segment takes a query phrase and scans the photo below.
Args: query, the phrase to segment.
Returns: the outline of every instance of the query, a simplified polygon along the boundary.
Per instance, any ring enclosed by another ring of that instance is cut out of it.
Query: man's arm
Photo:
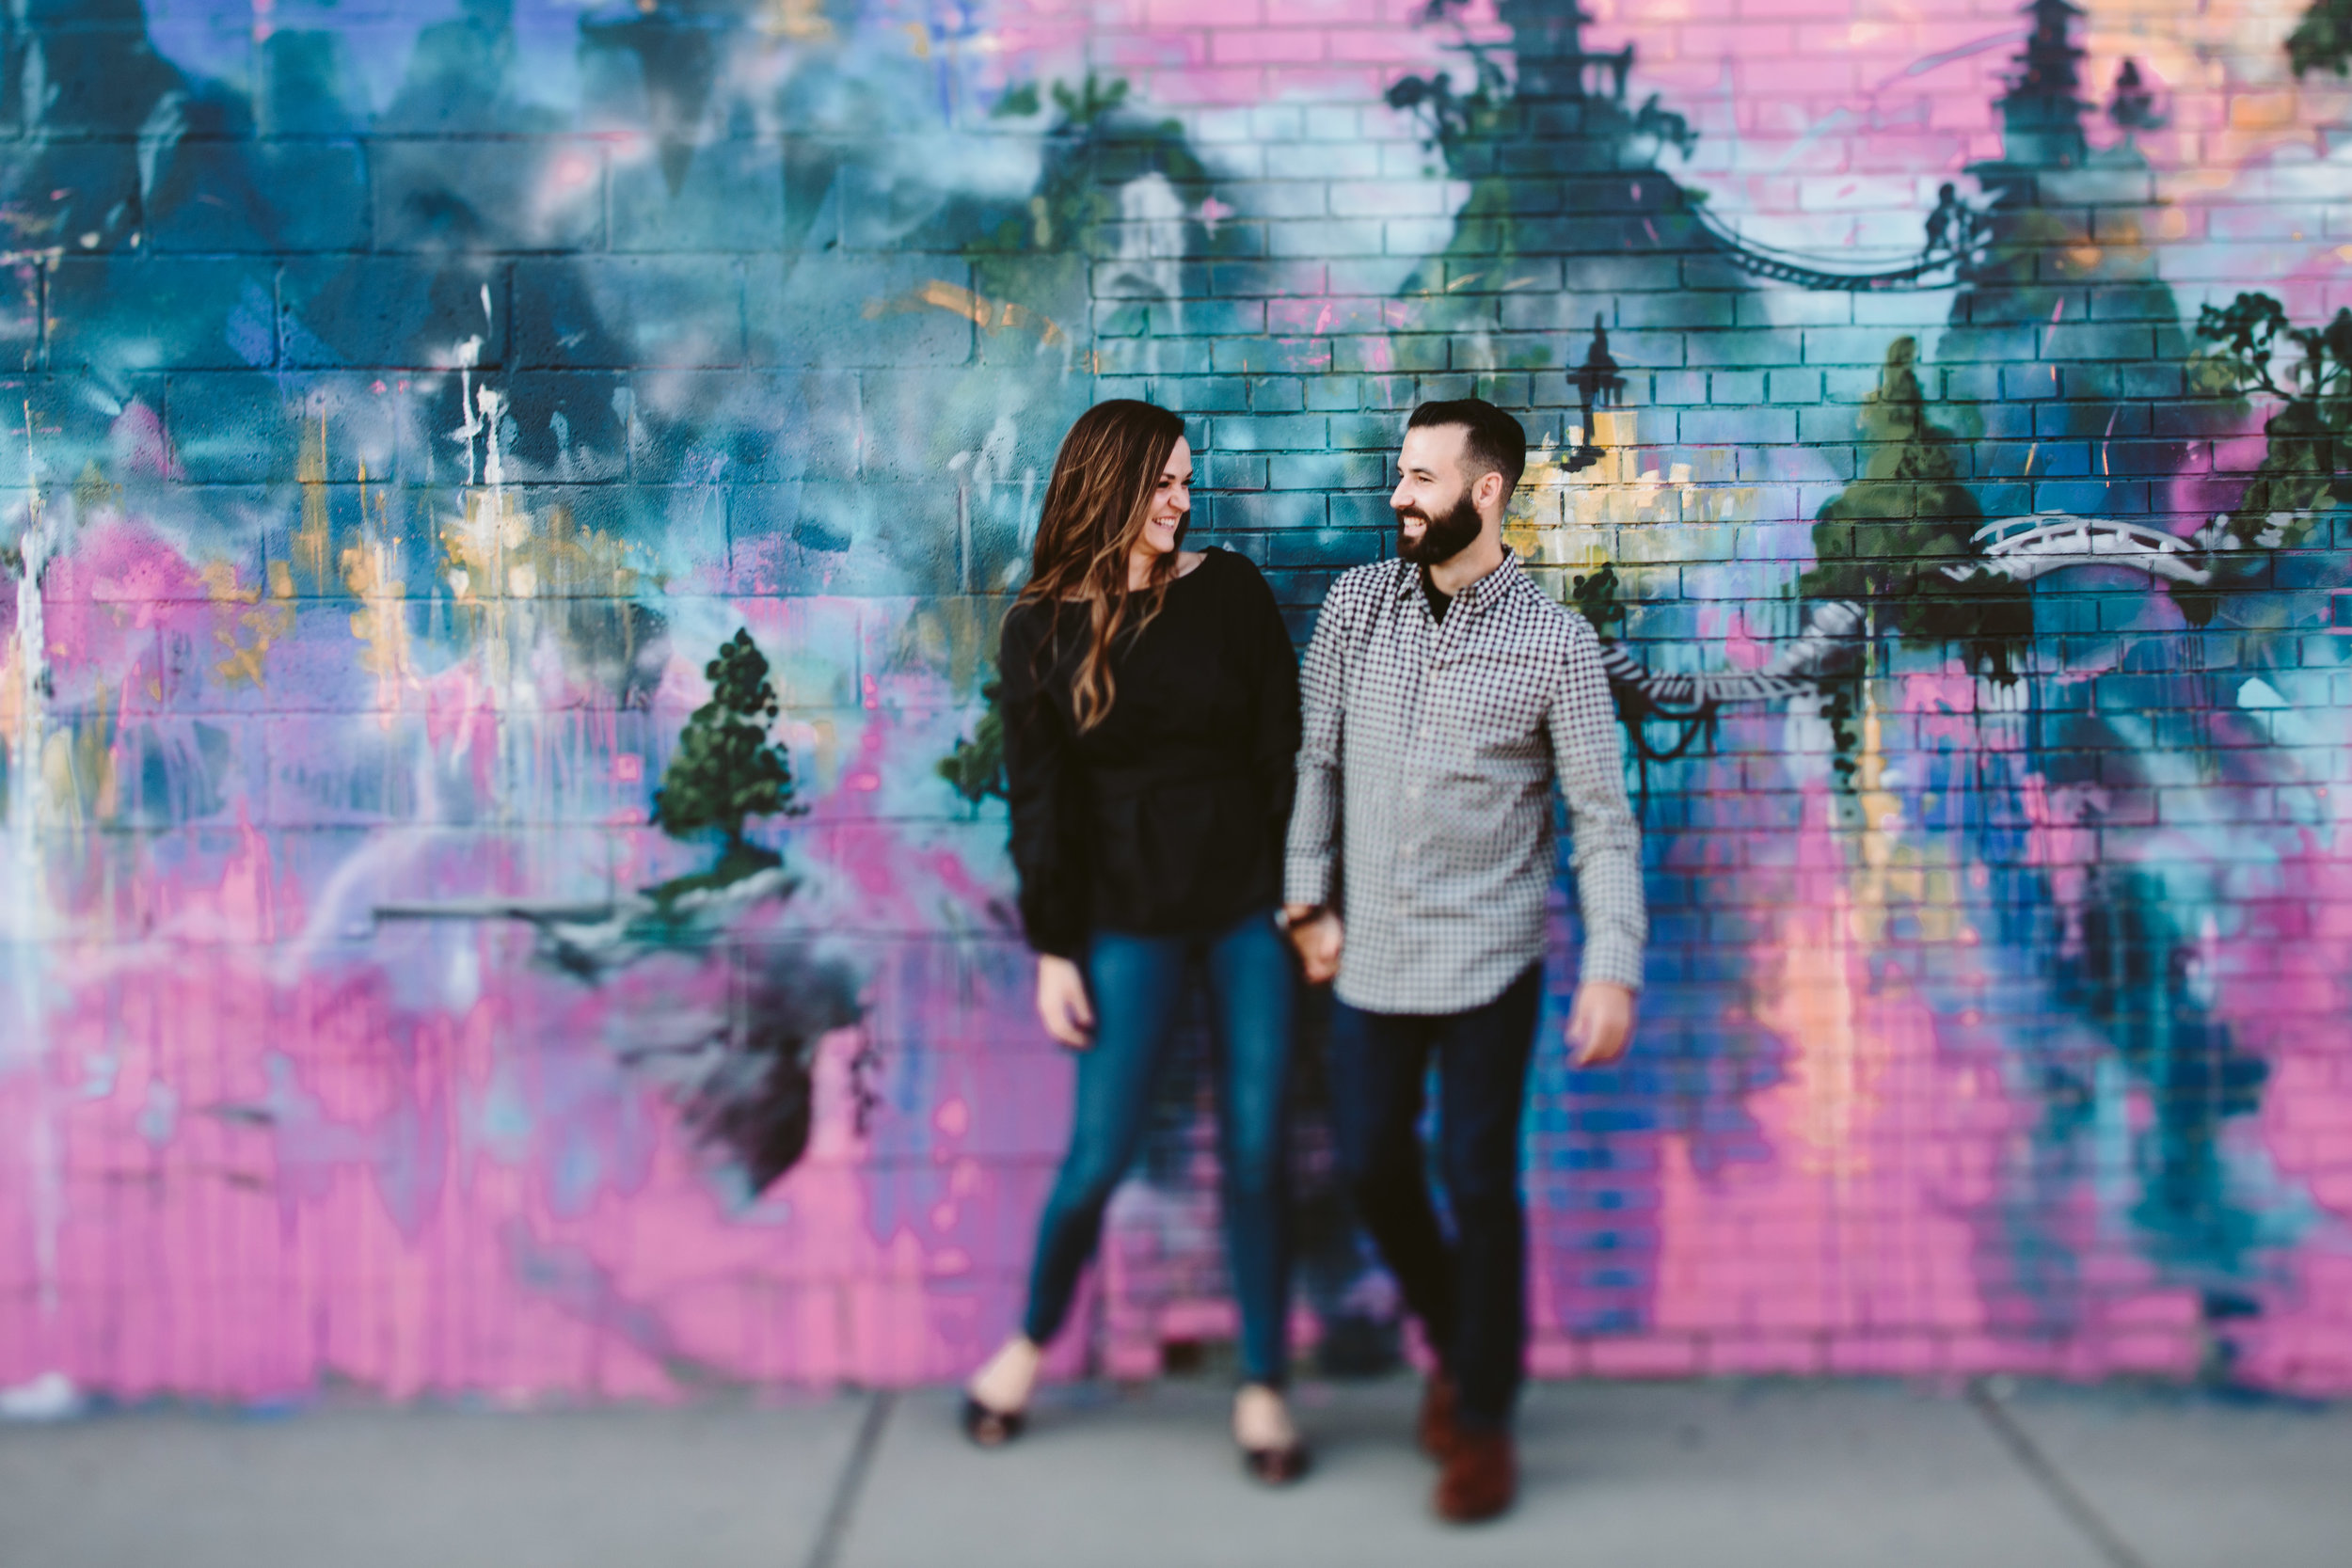
[[[1641,988],[1646,925],[1639,825],[1629,806],[1624,784],[1621,739],[1614,705],[1598,660],[1598,642],[1588,624],[1577,616],[1572,625],[1562,685],[1547,718],[1557,773],[1568,809],[1584,938],[1580,988],[1569,1028],[1580,1064],[1609,1061],[1621,1052],[1630,1022],[1630,995]],[[1598,993],[1604,988],[1620,988],[1623,995],[1604,1001]]]

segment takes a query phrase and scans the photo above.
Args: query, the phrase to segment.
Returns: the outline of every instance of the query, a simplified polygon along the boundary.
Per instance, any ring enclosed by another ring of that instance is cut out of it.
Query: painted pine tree
[[[674,880],[649,892],[666,903],[685,892],[723,887],[782,863],[778,852],[748,841],[745,825],[754,817],[800,814],[788,752],[771,739],[771,729],[781,709],[768,662],[743,628],[706,665],[705,673],[712,685],[712,697],[690,716],[653,801],[650,821],[674,837],[689,840],[717,837],[721,847],[720,862],[707,873]]]

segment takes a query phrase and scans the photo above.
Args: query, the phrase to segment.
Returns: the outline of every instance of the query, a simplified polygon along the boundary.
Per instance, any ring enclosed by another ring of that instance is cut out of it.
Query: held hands
[[[1050,1036],[1069,1049],[1084,1051],[1091,1045],[1094,1018],[1084,978],[1077,965],[1069,958],[1041,954],[1038,962],[1036,1003],[1038,1015]]]
[[[1285,910],[1291,922],[1287,932],[1301,959],[1305,978],[1311,984],[1325,984],[1336,975],[1343,944],[1343,927],[1340,916],[1328,908],[1318,913],[1310,906],[1294,905]]]
[[[1565,1033],[1571,1051],[1571,1065],[1578,1068],[1606,1066],[1622,1057],[1629,1042],[1633,1023],[1634,991],[1620,983],[1592,980],[1577,987]]]

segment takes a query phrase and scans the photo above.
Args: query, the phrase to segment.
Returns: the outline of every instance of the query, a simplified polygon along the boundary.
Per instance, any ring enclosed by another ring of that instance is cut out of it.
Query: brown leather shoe
[[[1417,1421],[1416,1433],[1419,1448],[1428,1457],[1441,1464],[1446,1460],[1456,1441],[1456,1394],[1451,1381],[1442,1370],[1433,1370],[1427,1378]]]
[[[1451,1523],[1465,1524],[1492,1519],[1510,1508],[1516,1494],[1516,1460],[1512,1437],[1507,1431],[1457,1426],[1453,1448],[1446,1457],[1434,1497],[1434,1507],[1440,1517]]]

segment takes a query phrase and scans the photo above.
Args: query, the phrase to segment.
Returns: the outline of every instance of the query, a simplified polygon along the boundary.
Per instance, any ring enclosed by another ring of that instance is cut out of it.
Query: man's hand
[[[1343,942],[1343,923],[1336,912],[1327,908],[1318,914],[1311,906],[1289,906],[1286,911],[1291,921],[1288,933],[1300,957],[1305,976],[1310,984],[1325,984],[1336,976]]]
[[[1571,1065],[1578,1068],[1606,1066],[1622,1057],[1630,1040],[1634,1013],[1634,990],[1615,982],[1594,981],[1579,985],[1573,999],[1565,1037],[1572,1050]]]
[[[1060,1043],[1073,1050],[1087,1050],[1092,1042],[1091,1032],[1095,1022],[1083,975],[1075,963],[1068,958],[1041,954],[1038,961],[1036,1002],[1038,1014],[1048,1033]]]

